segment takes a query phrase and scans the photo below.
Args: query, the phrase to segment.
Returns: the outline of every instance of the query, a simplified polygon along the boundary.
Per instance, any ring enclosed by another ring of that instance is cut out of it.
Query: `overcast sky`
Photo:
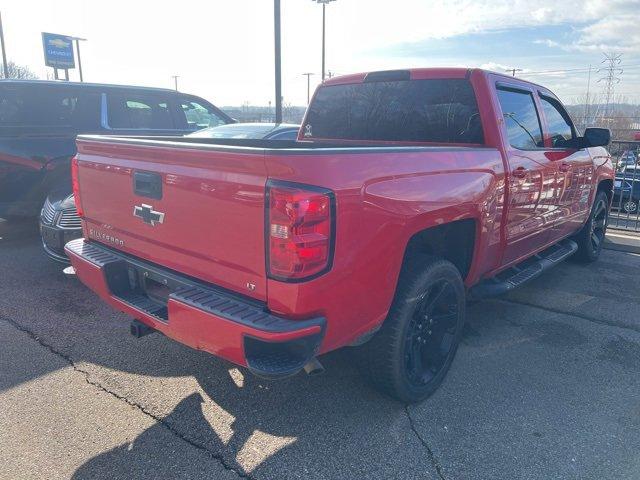
[[[588,65],[593,65],[591,92],[603,90],[596,69],[602,66],[602,52],[622,52],[622,75],[616,91],[634,103],[640,103],[640,0],[543,0],[509,1],[487,0],[338,0],[327,6],[327,68],[336,74],[407,67],[451,66],[480,67],[501,71],[507,68],[521,68],[523,77],[548,85],[565,101],[572,102],[586,90]],[[42,31],[85,37],[89,40],[81,45],[85,81],[172,87],[171,75],[180,75],[179,89],[205,97],[219,105],[266,105],[273,97],[273,0],[191,0],[187,1],[113,0],[104,2],[73,0],[2,0],[1,7],[8,59],[30,66],[39,76],[46,77],[41,38]],[[313,82],[319,81],[321,64],[321,6],[310,0],[282,0],[283,88],[284,101],[300,105],[306,103],[306,72],[314,72]],[[72,79],[77,79],[77,70],[71,72]]]

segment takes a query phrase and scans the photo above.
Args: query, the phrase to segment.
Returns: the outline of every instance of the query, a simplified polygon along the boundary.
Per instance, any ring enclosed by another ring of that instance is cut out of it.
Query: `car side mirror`
[[[586,128],[583,137],[583,146],[587,147],[608,146],[611,140],[611,133],[609,129],[603,128],[590,127]]]

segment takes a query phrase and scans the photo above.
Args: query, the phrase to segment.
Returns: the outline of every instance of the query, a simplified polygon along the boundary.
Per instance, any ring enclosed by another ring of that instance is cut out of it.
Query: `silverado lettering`
[[[596,260],[602,248],[613,187],[613,167],[606,147],[610,131],[591,127],[579,133],[558,98],[548,89],[516,78],[477,69],[441,68],[367,73],[331,78],[318,87],[295,141],[232,139],[79,136],[73,182],[76,205],[89,238],[70,241],[65,248],[81,280],[110,304],[135,318],[131,332],[159,331],[180,342],[224,358],[265,377],[277,377],[321,370],[317,356],[344,346],[354,346],[363,371],[382,391],[409,403],[426,398],[439,386],[452,362],[462,334],[467,298],[504,294],[570,256],[585,263]],[[133,188],[134,175],[159,177],[153,208],[172,220],[150,227],[130,212],[147,199]],[[94,229],[109,224],[118,232],[118,240]]]
[[[111,235],[96,230],[90,227],[89,232],[89,237],[98,240],[120,246],[124,246],[124,241]]]

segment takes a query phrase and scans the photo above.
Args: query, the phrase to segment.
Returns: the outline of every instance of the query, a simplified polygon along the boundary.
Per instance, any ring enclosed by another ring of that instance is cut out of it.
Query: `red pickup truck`
[[[610,131],[590,128],[580,137],[559,99],[546,88],[514,78],[477,69],[418,69],[357,74],[327,80],[317,89],[295,142],[273,142],[264,140],[80,136],[72,170],[75,197],[85,237],[67,244],[66,250],[80,279],[110,304],[134,317],[130,330],[138,336],[157,330],[180,342],[224,358],[261,376],[274,377],[321,370],[317,356],[344,346],[359,346],[357,355],[374,384],[402,401],[419,401],[433,392],[445,376],[460,342],[467,298],[495,295],[509,291],[571,255],[584,262],[596,260],[602,248],[613,185],[613,166],[606,149]]]

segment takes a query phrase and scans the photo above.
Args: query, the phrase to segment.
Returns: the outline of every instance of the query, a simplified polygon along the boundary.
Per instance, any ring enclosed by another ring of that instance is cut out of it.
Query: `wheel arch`
[[[610,205],[613,198],[613,179],[604,179],[599,181],[596,192],[598,192],[603,191],[607,196]]]
[[[474,218],[466,218],[426,228],[416,231],[409,239],[404,251],[401,274],[403,269],[414,259],[422,255],[430,255],[440,257],[451,262],[460,272],[462,279],[466,279],[471,270],[477,245],[478,220]]]

